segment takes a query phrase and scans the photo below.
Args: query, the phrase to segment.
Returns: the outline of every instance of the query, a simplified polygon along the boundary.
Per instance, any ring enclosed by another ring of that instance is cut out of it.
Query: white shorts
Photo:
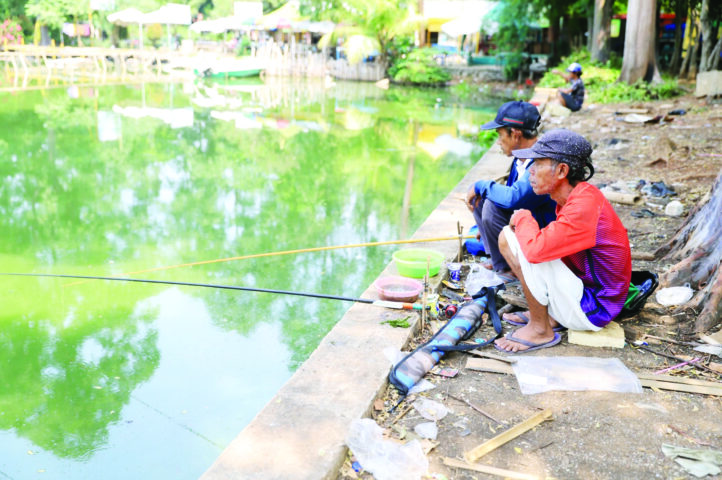
[[[590,330],[597,331],[602,328],[591,323],[581,308],[581,301],[584,289],[582,281],[559,259],[541,263],[533,264],[527,260],[515,235],[508,225],[502,230],[510,248],[519,261],[524,279],[528,289],[535,299],[541,304],[548,307],[548,314],[561,325],[572,330]]]

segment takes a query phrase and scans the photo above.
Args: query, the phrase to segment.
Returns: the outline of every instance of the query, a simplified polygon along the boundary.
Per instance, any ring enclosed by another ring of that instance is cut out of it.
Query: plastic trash
[[[414,432],[421,437],[432,440],[436,440],[438,433],[438,425],[434,422],[426,422],[416,425],[414,428]]]
[[[419,480],[428,471],[428,461],[418,440],[414,440],[403,445],[383,438],[383,430],[371,419],[355,419],[351,424],[346,443],[364,470],[373,474],[376,480]]]
[[[518,357],[516,362],[512,366],[523,394],[533,394],[555,390],[580,391],[594,390],[627,393],[642,393],[642,386],[637,376],[632,372],[617,358],[573,357],[547,357],[535,356],[533,357]]]
[[[653,280],[651,279],[647,279],[638,287],[640,296],[645,294],[645,293],[649,291],[653,284]]]
[[[670,287],[662,289],[657,292],[655,297],[658,303],[664,306],[671,306],[684,304],[692,298],[694,292],[687,284],[683,286]]]
[[[413,406],[424,419],[435,421],[442,420],[448,413],[448,409],[443,404],[420,396],[413,404]]]
[[[647,195],[658,197],[673,196],[677,194],[674,189],[665,184],[662,180],[658,182],[654,182],[644,185],[640,190],[642,194]]]
[[[682,203],[676,200],[675,200],[668,203],[665,207],[665,214],[671,216],[676,217],[681,216],[684,210],[684,207]]]
[[[449,275],[450,279],[457,282],[460,281],[461,271],[461,263],[457,263],[453,262],[455,263],[449,263],[447,266],[449,273]]]
[[[472,239],[467,239],[464,243],[466,249],[469,254],[475,256],[486,253],[486,252],[482,239],[470,238]],[[478,232],[478,226],[474,224],[470,229],[468,233],[471,235],[476,235]]]
[[[470,295],[473,295],[477,293],[484,287],[490,287],[499,285],[505,282],[493,271],[485,268],[478,264],[473,264],[466,278],[465,285],[466,292]]]

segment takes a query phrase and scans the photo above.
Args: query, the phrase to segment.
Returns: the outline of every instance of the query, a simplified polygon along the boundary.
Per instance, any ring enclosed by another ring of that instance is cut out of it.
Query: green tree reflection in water
[[[223,87],[162,85],[47,90],[4,95],[0,113],[5,129],[0,135],[0,222],[3,228],[1,270],[109,275],[261,252],[394,239],[410,235],[481,153],[478,148],[455,154],[438,152],[458,145],[461,125],[479,124],[495,110],[472,110],[456,104],[443,91],[381,90],[372,86],[340,84],[328,91],[322,85],[277,83]],[[75,478],[89,478],[126,460],[117,478],[138,474],[150,479],[164,458],[178,462],[180,475],[195,479],[306,357],[348,307],[348,303],[275,295],[114,283],[0,278],[0,369],[0,446],[14,457],[0,462],[0,473],[19,478],[44,466],[48,478],[62,478],[58,472],[72,472]],[[338,250],[153,271],[135,276],[161,279],[230,284],[358,296],[389,260],[395,247]],[[40,461],[24,453],[35,448],[47,452]],[[149,459],[132,453],[144,448],[157,448]]]

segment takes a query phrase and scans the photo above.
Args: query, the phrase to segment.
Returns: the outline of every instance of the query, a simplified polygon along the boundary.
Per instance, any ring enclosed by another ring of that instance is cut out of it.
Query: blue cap
[[[580,64],[576,62],[574,62],[568,66],[567,71],[569,72],[576,73],[580,74],[582,72],[582,68]]]
[[[495,119],[481,126],[481,130],[487,130],[494,129],[506,126],[519,129],[534,130],[539,126],[541,119],[538,109],[533,105],[527,102],[519,101],[512,101],[502,105],[499,109]]]
[[[577,165],[582,166],[591,162],[590,157],[592,152],[592,148],[588,141],[582,136],[574,132],[564,129],[556,129],[545,133],[532,147],[527,149],[513,150],[512,153],[516,158],[527,159],[549,158],[558,161],[572,165]]]

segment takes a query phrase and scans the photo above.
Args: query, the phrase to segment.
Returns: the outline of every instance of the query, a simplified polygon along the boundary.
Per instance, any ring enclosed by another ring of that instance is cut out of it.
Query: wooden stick
[[[644,260],[648,261],[655,260],[657,256],[653,253],[647,252],[635,251],[633,252],[632,252],[631,256],[633,260]]]
[[[461,263],[462,249],[463,249],[462,238],[463,227],[461,226],[459,221],[457,221],[457,227],[459,247],[457,255],[457,262]]]
[[[622,204],[633,205],[641,203],[641,198],[639,195],[627,193],[617,192],[603,189],[602,192],[607,199],[611,202],[621,203]]]
[[[722,396],[722,387],[708,387],[678,383],[659,381],[647,379],[639,379],[642,386],[650,388],[656,388],[662,390],[667,390],[683,392],[718,396]]]
[[[450,397],[458,401],[460,401],[466,404],[471,408],[481,414],[487,417],[498,424],[503,423],[498,420],[491,415],[472,403],[462,398],[450,394],[446,394]]]
[[[637,375],[639,379],[644,379],[689,385],[696,385],[722,389],[722,383],[702,380],[695,379],[691,378],[667,375],[657,375],[645,373],[639,373]]]
[[[464,469],[512,479],[521,480],[539,480],[538,476],[503,469],[484,465],[473,465],[454,459],[447,457],[442,458],[444,464],[453,468],[460,468]]]
[[[470,451],[464,453],[464,457],[467,462],[471,463],[475,462],[484,455],[535,427],[541,423],[552,418],[552,412],[549,408],[536,414],[524,421],[512,427],[506,431],[481,444]]]

